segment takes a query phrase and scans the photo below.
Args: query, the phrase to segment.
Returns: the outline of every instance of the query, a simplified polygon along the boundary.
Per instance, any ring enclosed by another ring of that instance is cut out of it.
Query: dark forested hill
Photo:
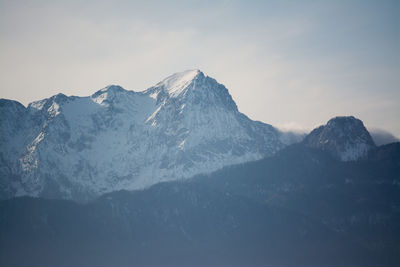
[[[22,197],[0,202],[0,266],[156,266],[168,264],[174,266],[399,266],[400,259],[400,143],[395,143],[373,149],[363,160],[343,162],[320,150],[309,148],[301,144],[289,146],[274,156],[255,162],[230,167],[206,176],[198,176],[190,180],[161,183],[144,190],[129,192],[123,191],[107,194],[88,204],[79,204],[69,201]]]

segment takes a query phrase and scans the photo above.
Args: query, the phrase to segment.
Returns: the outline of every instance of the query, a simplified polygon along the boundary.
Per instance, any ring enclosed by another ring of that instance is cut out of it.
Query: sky
[[[61,92],[67,95],[87,96],[110,84],[117,84],[129,90],[140,91],[145,90],[171,74],[189,69],[199,69],[227,87],[240,110],[252,119],[262,121],[284,129],[299,130],[308,130],[325,123],[334,116],[353,115],[361,119],[369,129],[383,129],[400,138],[400,1],[337,0],[333,1],[206,1],[124,1],[120,0],[76,1],[36,1],[0,0],[0,97],[16,100],[26,105],[30,102],[49,97]]]

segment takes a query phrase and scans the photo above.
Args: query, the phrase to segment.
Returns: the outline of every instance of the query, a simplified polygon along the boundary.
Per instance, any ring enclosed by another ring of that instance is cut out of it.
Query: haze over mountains
[[[30,266],[34,263],[41,266],[140,266],[167,264],[174,266],[299,266],[397,266],[400,259],[400,142],[377,146],[362,121],[352,116],[333,118],[305,136],[279,130],[271,125],[252,120],[240,112],[226,88],[197,69],[172,75],[144,92],[129,91],[113,84],[87,97],[66,96],[62,94],[29,104],[26,108],[16,101],[1,99],[0,104],[0,217],[0,266]]]

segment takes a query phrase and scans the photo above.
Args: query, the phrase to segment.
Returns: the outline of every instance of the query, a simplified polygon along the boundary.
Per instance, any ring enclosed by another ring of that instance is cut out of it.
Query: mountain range
[[[397,266],[400,262],[400,142],[373,148],[364,159],[343,162],[327,150],[312,148],[303,142],[283,148],[273,156],[256,161],[227,167],[210,174],[198,175],[191,179],[162,182],[143,190],[117,191],[106,194],[95,200],[85,204],[67,200],[21,197],[0,201],[0,265],[7,266],[120,266],[335,266]]]
[[[115,85],[108,86],[87,97],[66,96],[62,94],[31,103],[26,107],[16,101],[0,99],[0,266],[279,266],[399,266],[400,260],[400,142],[377,146],[362,121],[352,116],[335,117],[306,135],[280,131],[271,125],[252,120],[240,112],[225,86],[198,70],[191,70],[172,75],[147,90],[139,92],[129,91]]]
[[[124,189],[132,190],[145,188],[162,181],[188,178],[196,174],[213,171],[229,165],[256,160],[273,154],[293,141],[296,136],[282,133],[271,125],[251,120],[239,111],[235,103],[225,87],[198,70],[191,70],[172,75],[154,86],[142,92],[128,91],[119,86],[112,85],[100,90],[88,97],[65,96],[61,93],[50,98],[30,103],[27,108],[17,102],[3,99],[0,102],[1,119],[0,124],[2,131],[0,142],[1,150],[0,158],[1,196],[9,197],[26,195],[79,200],[88,200],[108,192]]]

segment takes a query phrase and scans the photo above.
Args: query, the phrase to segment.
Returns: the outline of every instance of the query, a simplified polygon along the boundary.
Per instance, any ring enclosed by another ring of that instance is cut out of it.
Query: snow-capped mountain
[[[274,153],[286,145],[284,135],[270,125],[251,120],[240,112],[225,86],[196,69],[172,75],[154,86],[142,92],[128,91],[119,86],[112,85],[100,90],[88,97],[67,96],[59,94],[47,99],[31,103],[26,108],[17,102],[3,99],[0,102],[0,148],[0,194],[1,198],[24,195],[86,200],[107,192],[123,189],[131,190],[144,188],[162,181],[187,178],[197,174],[210,172],[228,165],[256,160]]]
[[[328,121],[328,123],[313,130],[304,140],[304,144],[310,147],[317,148],[327,151],[336,158],[342,161],[351,161],[359,159],[366,156],[369,150],[375,147],[375,145],[368,131],[364,126],[362,121],[351,116],[346,117],[336,117]]]

